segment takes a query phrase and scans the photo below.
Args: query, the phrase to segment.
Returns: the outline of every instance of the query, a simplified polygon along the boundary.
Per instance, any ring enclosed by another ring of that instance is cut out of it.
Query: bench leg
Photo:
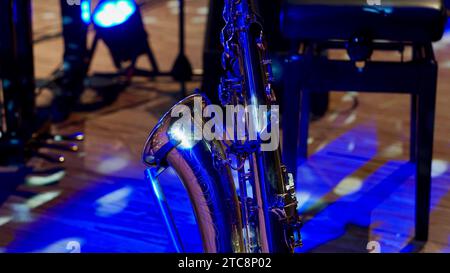
[[[433,146],[434,123],[435,115],[436,93],[437,65],[432,64],[426,73],[427,75],[418,97],[417,135],[416,187],[416,214],[415,219],[416,229],[415,240],[424,241],[428,240],[428,235],[430,212],[431,184],[431,173]]]
[[[418,105],[417,104],[418,100],[416,94],[411,94],[411,103],[410,124],[410,162],[414,163],[417,159],[417,109]]]

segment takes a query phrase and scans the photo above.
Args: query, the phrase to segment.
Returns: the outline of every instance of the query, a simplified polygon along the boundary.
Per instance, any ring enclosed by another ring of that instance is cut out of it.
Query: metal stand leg
[[[181,94],[183,97],[187,95],[185,83],[191,79],[193,73],[191,64],[188,59],[185,53],[185,38],[184,11],[185,13],[184,6],[184,0],[179,0],[179,54],[173,66],[172,71],[172,75],[174,79],[180,82],[181,90]]]
[[[150,44],[147,41],[147,56],[151,65],[153,69],[152,73],[156,75],[158,75],[160,72],[158,64],[151,48]]]

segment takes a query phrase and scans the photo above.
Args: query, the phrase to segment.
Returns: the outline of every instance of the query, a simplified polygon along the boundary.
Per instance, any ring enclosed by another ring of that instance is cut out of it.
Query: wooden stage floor
[[[311,154],[310,161],[299,166],[298,193],[302,213],[308,216],[303,230],[304,246],[299,252],[367,252],[366,245],[371,241],[378,243],[382,252],[450,252],[450,30],[442,41],[435,44],[436,55],[440,63],[433,168],[432,208],[429,240],[424,246],[411,241],[414,230],[414,166],[407,162],[409,147],[409,98],[403,95],[332,93],[330,110],[326,116],[312,125],[309,147]],[[41,187],[19,186],[0,207],[0,252],[67,252],[79,250],[85,252],[174,252],[161,218],[150,195],[150,190],[143,180],[144,167],[140,160],[142,148],[149,132],[163,113],[177,100],[179,86],[168,79],[161,78],[154,81],[136,79],[114,104],[98,111],[73,114],[68,122],[54,127],[55,132],[73,132],[81,129],[87,136],[79,154],[66,154],[66,176],[56,185]],[[154,0],[143,9],[144,20],[150,35],[150,41],[163,70],[169,70],[177,52],[177,32],[176,1]],[[188,250],[193,252],[201,250],[198,231],[185,193],[172,172],[164,175],[164,183],[168,199],[173,204],[175,216]],[[207,0],[188,0],[187,5],[187,53],[195,68],[200,69],[207,5]],[[34,33],[36,39],[60,33],[59,0],[34,0]],[[57,36],[35,43],[36,74],[38,78],[46,78],[62,59],[62,39]],[[98,72],[111,72],[112,63],[104,46],[100,44],[91,71]],[[356,109],[350,110],[355,96],[360,103]],[[200,82],[189,83],[189,90],[199,87]],[[143,60],[140,66],[147,65]],[[46,163],[35,161],[38,165]]]

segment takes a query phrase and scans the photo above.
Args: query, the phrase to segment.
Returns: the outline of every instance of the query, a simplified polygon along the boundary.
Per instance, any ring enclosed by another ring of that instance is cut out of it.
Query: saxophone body
[[[178,233],[158,179],[159,174],[168,167],[173,168],[186,188],[190,198],[203,242],[203,251],[211,253],[292,253],[296,247],[301,245],[300,224],[297,208],[294,179],[287,171],[281,160],[281,152],[278,146],[272,150],[261,150],[264,141],[258,137],[261,129],[257,126],[258,139],[254,141],[245,140],[209,139],[192,136],[207,122],[198,111],[210,104],[207,98],[199,94],[190,96],[176,104],[159,122],[148,138],[143,155],[144,163],[150,167],[146,172],[146,178],[150,183],[172,240],[177,251],[184,251],[181,238]],[[223,107],[232,105],[276,107],[276,99],[271,86],[272,74],[261,25],[256,16],[254,2],[250,0],[226,0],[223,14],[226,25],[222,31],[221,40],[224,48],[222,63],[225,72],[219,88],[219,95]],[[179,126],[177,117],[173,115],[173,109],[186,109],[190,130],[184,130]],[[247,124],[262,124],[258,115],[243,114],[245,135],[249,135],[253,129]],[[274,130],[279,128],[278,119],[271,119],[278,112],[266,111],[263,116],[271,120],[265,127]],[[222,136],[228,129],[222,127]]]

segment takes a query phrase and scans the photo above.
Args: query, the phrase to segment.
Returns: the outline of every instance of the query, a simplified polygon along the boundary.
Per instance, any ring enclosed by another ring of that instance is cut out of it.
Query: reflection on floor
[[[409,119],[409,99],[403,95],[363,94],[333,94],[329,114],[312,125],[309,144],[310,158],[299,166],[297,189],[301,213],[306,218],[303,230],[304,246],[299,252],[368,252],[367,247],[379,247],[380,252],[450,252],[450,113],[447,109],[450,102],[450,57],[450,31],[442,41],[435,45],[437,56],[440,62],[440,78],[438,94],[437,122],[433,169],[432,211],[429,241],[424,246],[411,241],[414,230],[414,165],[408,163]],[[174,252],[160,216],[151,197],[150,190],[143,180],[144,167],[140,161],[140,152],[149,131],[169,106],[177,101],[177,85],[165,78],[152,81],[136,79],[132,86],[113,105],[95,112],[74,114],[69,122],[55,127],[55,131],[66,132],[81,130],[87,134],[81,153],[67,154],[66,175],[60,183],[44,187],[16,186],[2,184],[0,192],[8,194],[5,201],[0,207],[0,252]],[[167,37],[166,33],[176,33],[175,1],[155,1],[153,5],[143,11],[146,24],[150,31],[152,44],[164,70],[169,68],[177,52],[167,52],[167,48],[176,47],[176,37]],[[162,181],[187,250],[191,252],[201,251],[201,243],[194,217],[184,189],[172,171],[163,174]],[[204,25],[206,0],[187,1],[188,25],[188,54],[195,67],[201,67],[201,48]],[[46,77],[60,60],[61,40],[58,38],[38,43],[35,47],[38,77]],[[35,1],[36,36],[47,34],[42,30],[57,31],[59,24],[57,20],[58,0]],[[94,71],[107,71],[111,66],[106,50],[101,46],[93,64]],[[356,95],[359,101],[358,109],[345,111]],[[192,82],[190,88],[199,87],[199,82]]]
[[[413,197],[415,166],[409,162],[384,158],[378,156],[390,151],[382,151],[377,153],[378,144],[376,130],[370,124],[358,126],[329,143],[322,149],[310,157],[309,161],[300,166],[298,197],[301,202],[301,211],[308,216],[303,231],[305,245],[300,251],[334,251],[338,250],[348,252],[355,251],[355,245],[363,252],[369,241],[377,241],[382,247],[382,252],[401,252],[410,250],[409,240],[414,233],[414,201]],[[433,177],[432,214],[443,198],[448,198],[450,188],[450,171],[447,163],[435,159]],[[435,251],[450,251],[449,245]],[[361,235],[368,239],[361,241]],[[357,233],[356,237],[353,232]]]

